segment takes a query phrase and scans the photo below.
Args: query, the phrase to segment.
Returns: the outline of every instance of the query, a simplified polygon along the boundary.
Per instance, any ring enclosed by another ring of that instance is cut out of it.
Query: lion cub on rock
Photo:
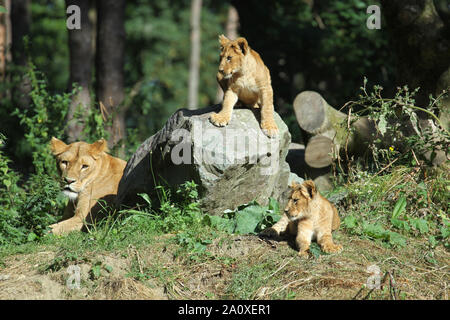
[[[291,186],[292,192],[287,206],[285,209],[285,213],[279,221],[271,227],[263,231],[262,235],[275,236],[279,236],[286,233],[291,234],[296,236],[296,244],[299,250],[299,255],[303,256],[307,255],[310,246],[311,240],[316,239],[322,250],[327,253],[340,252],[343,246],[333,243],[331,232],[339,228],[340,224],[340,219],[336,208],[325,198],[317,191],[313,181],[307,180],[301,185],[294,182]]]
[[[91,144],[84,142],[75,142],[68,145],[53,136],[50,143],[51,150],[57,161],[58,166],[58,170],[64,183],[63,192],[70,200],[66,208],[61,222],[49,226],[54,234],[61,234],[76,230],[81,230],[85,221],[94,221],[102,206],[96,202],[101,199],[108,203],[112,202],[117,193],[118,186],[123,174],[123,171],[126,165],[125,161],[114,157],[106,153],[107,143],[104,139],[99,140]]]
[[[258,53],[249,47],[246,39],[241,37],[235,40],[231,40],[220,34],[219,39],[221,47],[219,70],[216,77],[219,84],[224,92],[224,99],[222,105],[222,110],[218,113],[212,113],[210,117],[211,122],[217,126],[226,126],[231,120],[233,108],[238,100],[247,105],[256,108],[261,107],[261,127],[264,133],[271,138],[278,134],[278,128],[274,120],[273,92],[271,84],[271,79],[269,70],[265,65]]]

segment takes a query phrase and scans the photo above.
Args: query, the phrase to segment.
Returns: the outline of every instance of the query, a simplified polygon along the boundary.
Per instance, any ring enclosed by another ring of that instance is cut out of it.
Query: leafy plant
[[[268,206],[261,206],[255,201],[249,203],[238,207],[237,209],[233,211],[229,210],[225,211],[224,217],[220,217],[207,215],[205,219],[208,224],[219,229],[229,233],[244,234],[255,234],[276,223],[281,217],[279,213],[279,203],[274,199],[270,197]]]
[[[16,108],[12,114],[20,119],[20,124],[25,128],[25,133],[26,147],[32,155],[34,169],[36,173],[41,174],[46,173],[57,177],[56,167],[53,155],[49,151],[48,142],[52,136],[62,136],[64,131],[66,113],[70,104],[70,98],[75,92],[51,95],[47,89],[47,83],[42,73],[38,72],[30,60],[26,76],[30,79],[31,89],[30,95],[32,103],[32,107],[25,109]]]
[[[420,88],[410,91],[407,86],[397,88],[394,98],[382,98],[382,87],[378,85],[373,86],[373,91],[369,92],[366,87],[368,79],[364,78],[364,83],[358,100],[347,104],[350,108],[357,107],[359,111],[352,111],[353,115],[363,115],[375,123],[376,129],[375,139],[369,145],[370,154],[377,171],[395,161],[400,160],[396,164],[418,165],[417,161],[418,157],[431,164],[439,150],[448,154],[450,151],[450,134],[435,114],[439,113],[441,101],[449,95],[449,89],[445,90],[436,98],[430,97],[429,105],[425,108],[416,105],[415,96]],[[419,121],[419,112],[429,118],[429,124],[425,125]],[[352,121],[356,121],[359,117],[355,117]]]

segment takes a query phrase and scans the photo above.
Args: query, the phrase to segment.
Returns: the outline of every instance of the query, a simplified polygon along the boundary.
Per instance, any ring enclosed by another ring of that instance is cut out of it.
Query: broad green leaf
[[[438,242],[434,236],[430,236],[429,238],[429,242],[431,247],[434,248],[437,246]]]
[[[397,201],[393,210],[392,215],[391,217],[396,220],[405,209],[406,207],[406,197],[402,196]]]
[[[391,221],[392,225],[399,229],[407,231],[411,230],[410,229],[410,227],[407,221],[401,220],[395,218],[391,218]]]
[[[392,231],[388,233],[388,240],[391,245],[396,246],[402,247],[406,246],[406,238],[403,236],[395,232],[392,232]]]
[[[357,224],[357,220],[354,216],[350,215],[346,217],[345,217],[343,221],[343,225],[344,224],[346,228],[351,229],[355,228]]]
[[[144,193],[139,193],[138,195],[146,201],[149,206],[151,206],[151,200],[148,194]]]
[[[258,223],[262,220],[263,216],[263,212],[264,208],[256,205],[252,205],[247,207],[242,210],[237,212],[235,217],[236,221],[236,227],[233,233],[241,234],[245,234],[254,233]]]
[[[232,233],[234,231],[235,227],[235,223],[234,219],[229,219],[217,216],[207,215],[205,215],[204,220],[206,224],[213,227],[226,232],[228,233]]]
[[[415,219],[411,218],[409,220],[411,226],[417,230],[422,234],[427,233],[429,230],[428,222],[426,220],[419,218]]]
[[[376,239],[386,239],[387,233],[387,231],[379,224],[378,223],[374,224],[365,223],[363,226],[364,233],[369,236]]]
[[[8,189],[11,185],[11,181],[7,179],[4,179],[3,182],[4,184]]]
[[[275,199],[271,197],[270,199],[269,197],[269,210],[273,210],[274,213],[279,214],[279,210],[280,210],[278,201]]]
[[[443,239],[445,239],[449,237],[450,233],[450,228],[447,226],[442,226],[440,229],[441,235]]]
[[[378,124],[378,128],[381,134],[384,135],[386,133],[387,129],[387,122],[384,116],[381,116],[379,121]]]
[[[316,242],[312,242],[309,249],[310,253],[316,258],[317,258],[321,255],[326,254],[326,253],[322,251],[320,247]]]

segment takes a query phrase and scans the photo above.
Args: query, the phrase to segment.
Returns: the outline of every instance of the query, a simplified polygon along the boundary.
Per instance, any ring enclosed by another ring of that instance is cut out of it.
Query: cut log
[[[375,122],[363,117],[356,119],[331,107],[319,93],[311,91],[306,91],[297,95],[293,104],[296,117],[300,127],[307,135],[308,140],[305,151],[305,161],[311,168],[323,168],[328,166],[339,156],[343,159],[353,156],[359,157],[365,153],[369,145],[376,139],[381,139],[383,147],[392,146],[397,150],[407,151],[402,139],[397,139],[389,133],[382,135],[377,133]],[[436,155],[432,162],[436,166],[444,163],[447,159],[447,154],[438,147],[432,146]],[[412,129],[414,129],[411,123],[405,123],[402,132],[404,137],[419,133]],[[435,133],[437,129],[431,120],[419,122],[422,131],[425,127],[432,127]],[[426,152],[423,156],[429,160],[431,156],[431,152]]]
[[[312,137],[309,141],[305,149],[305,161],[310,167],[315,168],[323,168],[331,165],[333,161],[332,156],[334,145],[333,140],[325,136],[320,135]]]
[[[290,143],[289,150],[286,159],[290,167],[291,173],[295,174],[299,177],[304,180],[311,179],[315,182],[316,186],[320,192],[324,192],[332,189],[332,185],[330,177],[331,175],[331,166],[319,168],[310,167],[305,160],[305,147],[306,146],[294,143]]]
[[[374,123],[365,118],[361,118],[355,121],[346,114],[331,107],[319,93],[311,91],[305,91],[297,95],[293,104],[297,120],[301,128],[307,133],[309,140],[305,152],[305,160],[309,166],[316,168],[322,168],[330,165],[338,154],[346,150],[349,155],[361,155],[366,149],[370,142],[374,139],[376,131]]]

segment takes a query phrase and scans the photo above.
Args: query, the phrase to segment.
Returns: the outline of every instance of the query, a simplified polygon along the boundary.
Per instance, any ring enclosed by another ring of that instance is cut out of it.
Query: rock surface
[[[175,187],[187,181],[194,180],[199,186],[201,207],[210,214],[220,214],[227,209],[233,210],[238,206],[254,200],[263,205],[267,205],[269,197],[276,198],[283,207],[287,200],[283,194],[287,190],[290,173],[289,164],[285,161],[291,138],[288,128],[276,112],[274,116],[279,129],[278,137],[271,139],[264,135],[260,127],[260,110],[243,108],[234,110],[232,119],[226,127],[216,127],[209,122],[209,113],[220,111],[221,105],[215,105],[198,110],[181,109],[173,114],[162,129],[143,143],[127,163],[119,188],[117,199],[118,204],[135,205],[139,200],[138,193],[145,193],[155,196],[155,185]]]

